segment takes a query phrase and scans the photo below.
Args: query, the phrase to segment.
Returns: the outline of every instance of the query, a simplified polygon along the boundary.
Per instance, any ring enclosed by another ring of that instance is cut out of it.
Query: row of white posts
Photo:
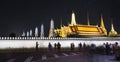
[[[89,40],[89,39],[93,40],[91,39],[96,40],[120,40],[120,37],[111,38],[103,37],[102,39],[102,37],[88,38],[69,38],[55,37],[50,37],[52,38],[46,37],[0,37],[0,40]]]
[[[45,40],[63,40],[61,39],[65,40],[69,40],[73,39],[74,40],[75,39],[76,40],[81,38],[68,38],[56,37],[57,38],[53,37],[49,38],[50,37],[0,37],[0,40],[40,40],[38,39]]]

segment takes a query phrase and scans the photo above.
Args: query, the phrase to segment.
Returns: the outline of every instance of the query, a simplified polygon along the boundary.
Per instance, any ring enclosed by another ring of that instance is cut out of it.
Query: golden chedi
[[[111,31],[109,32],[109,36],[117,36],[118,35],[114,28],[113,24],[111,24]]]

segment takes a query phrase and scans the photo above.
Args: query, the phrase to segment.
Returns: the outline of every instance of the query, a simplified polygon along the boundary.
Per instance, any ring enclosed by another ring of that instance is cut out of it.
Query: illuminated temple
[[[71,23],[67,25],[69,26],[63,26],[61,22],[61,24],[59,29],[54,29],[54,23],[53,19],[51,19],[49,33],[49,37],[48,35],[49,38],[54,37],[60,37],[64,38],[69,37],[79,37],[77,38],[82,37],[116,37],[120,36],[120,34],[118,34],[116,30],[114,28],[113,23],[111,23],[111,32],[110,30],[108,34],[107,32],[108,32],[106,28],[105,29],[104,21],[102,16],[101,14],[100,21],[100,26],[96,25],[92,25],[90,24],[88,14],[87,17],[87,21],[88,21],[86,25],[76,23],[75,14],[76,13],[72,12],[71,19]],[[39,34],[38,27],[35,28],[34,34],[33,35],[32,30],[26,32],[26,35],[24,31],[21,36],[24,37],[39,37],[40,36],[42,39],[44,36],[44,26],[42,23],[41,27],[41,31],[39,32],[41,32],[40,35]]]
[[[107,36],[107,31],[104,25],[104,22],[102,16],[101,17],[101,22],[100,27],[97,25],[90,25],[89,20],[88,21],[88,25],[77,24],[76,21],[75,17],[75,13],[73,12],[72,11],[71,22],[71,23],[67,25],[69,26],[63,26],[61,25],[60,29],[54,29],[54,33],[55,37],[100,37]]]

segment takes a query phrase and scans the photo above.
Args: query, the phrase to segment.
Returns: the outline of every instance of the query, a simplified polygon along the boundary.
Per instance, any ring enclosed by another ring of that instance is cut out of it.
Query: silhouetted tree
[[[16,37],[16,34],[15,33],[11,33],[10,32],[9,37]]]

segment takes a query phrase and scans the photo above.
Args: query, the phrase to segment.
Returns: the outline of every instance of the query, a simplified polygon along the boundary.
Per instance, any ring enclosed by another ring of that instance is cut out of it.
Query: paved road
[[[100,55],[96,54],[91,56],[91,55],[84,54],[86,55],[81,54],[77,54],[77,55],[73,53],[72,54],[74,55],[65,56],[67,55],[57,58],[51,58],[44,60],[39,60],[35,62],[120,62],[120,61],[116,61],[114,57],[115,56],[107,55]],[[33,62],[34,62],[34,61],[33,60]]]
[[[28,52],[24,53],[23,52],[19,53],[15,53],[11,52],[12,53],[5,53],[1,54],[0,52],[0,62],[120,62],[120,61],[116,61],[114,60],[114,56],[108,55],[100,55],[96,54],[92,55],[85,53],[84,54],[80,52],[58,52],[60,53],[56,52],[52,52],[44,53]]]

